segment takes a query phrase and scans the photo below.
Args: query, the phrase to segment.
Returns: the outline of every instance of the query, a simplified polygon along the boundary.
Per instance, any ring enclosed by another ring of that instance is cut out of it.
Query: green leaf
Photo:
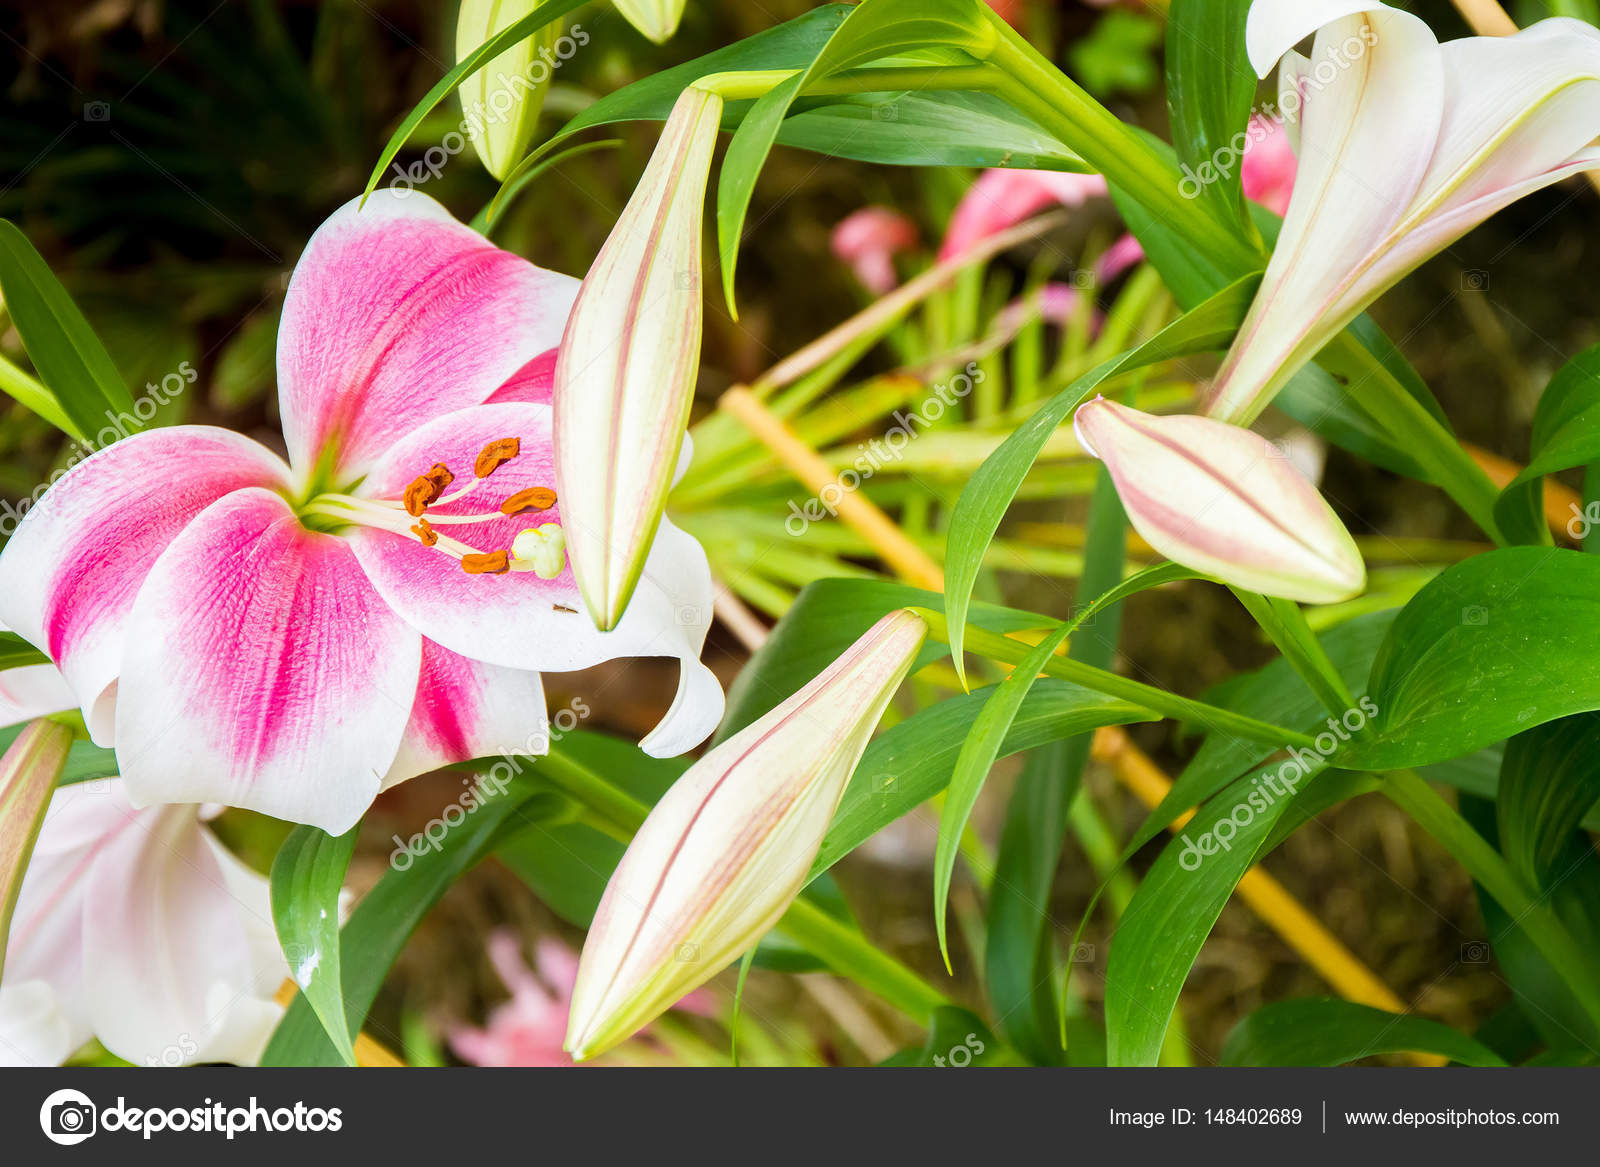
[[[1077,795],[1091,746],[1091,735],[1082,735],[1035,750],[1029,756],[1008,804],[987,903],[986,985],[991,1006],[1009,1041],[1036,1065],[1060,1064],[1062,1057],[1061,1018],[1056,1001],[1054,925],[1048,911],[1051,887],[1059,864],[1072,801]],[[1079,595],[1099,595],[1121,580],[1125,564],[1127,520],[1111,477],[1101,465],[1090,505]],[[1112,605],[1094,620],[1083,625],[1069,643],[1068,655],[1084,664],[1109,669],[1114,658],[1120,630],[1120,605]],[[1071,1064],[1084,1064],[1084,1033],[1094,1031],[1097,1063],[1104,1065],[1104,1032],[1088,1030],[1069,1016],[1066,1054]]]
[[[1251,0],[1174,0],[1168,15],[1166,42],[1167,92],[1171,134],[1180,164],[1199,189],[1198,195],[1221,222],[1247,231],[1241,180],[1242,154],[1233,144],[1235,136],[1245,130],[1258,81],[1245,51],[1245,22]],[[1208,182],[1208,168],[1218,176]]]
[[[406,116],[385,145],[364,189],[363,197],[370,195],[377,186],[384,172],[425,118],[469,77],[506,50],[533,35],[541,28],[559,19],[583,4],[586,0],[546,0],[527,15],[506,28],[464,57],[438,81]]]
[[[1395,620],[1375,660],[1368,692],[1378,710],[1367,727],[1338,756],[1338,765],[1370,769],[1404,769],[1458,757],[1545,722],[1600,707],[1600,558],[1562,549],[1518,547],[1487,552],[1449,568],[1419,592]]]
[[[1120,923],[1107,967],[1105,1006],[1110,1066],[1155,1066],[1180,989],[1204,941],[1239,880],[1266,849],[1271,840],[1337,802],[1375,788],[1375,778],[1324,770],[1302,778],[1291,795],[1274,795],[1264,780],[1268,767],[1238,779],[1207,804],[1162,853],[1141,882]]]
[[[968,607],[984,557],[1005,513],[1052,432],[1110,376],[1163,360],[1224,347],[1230,342],[1248,309],[1260,276],[1247,276],[1217,293],[1135,349],[1102,363],[1049,400],[1001,444],[969,478],[951,515],[946,551],[946,612],[950,627],[952,659],[959,675],[965,678],[962,647]]]
[[[570,119],[551,139],[553,143],[586,129],[633,120],[664,121],[683,89],[704,77],[724,72],[801,70],[810,66],[854,8],[847,4],[821,5],[790,21],[683,64],[654,73],[604,97]],[[725,105],[725,128],[731,128],[743,114],[744,102]]]
[[[793,102],[808,84],[880,58],[921,48],[970,50],[979,55],[993,43],[995,33],[985,17],[981,0],[922,0],[911,6],[900,0],[863,0],[845,19],[807,69],[775,87],[755,103],[730,140],[719,177],[717,208],[719,247],[725,299],[731,314],[737,315],[733,290],[738,250],[754,185]]]
[[[834,157],[887,165],[984,167],[1086,172],[1087,164],[1070,149],[1006,103],[989,94],[954,91],[901,91],[834,98],[799,98],[777,134],[776,143]]]
[[[1096,598],[1043,638],[993,691],[970,730],[955,764],[940,820],[934,862],[934,908],[937,937],[946,965],[950,969],[946,931],[946,909],[950,884],[961,837],[984,784],[1017,714],[1046,663],[1065,639],[1103,608],[1147,588],[1182,579],[1196,578],[1197,573],[1176,564],[1164,563],[1143,570]]]
[[[979,1018],[967,1010],[953,1006],[943,1006],[935,1009],[930,1022],[928,1035],[923,1047],[905,1050],[881,1064],[886,1067],[914,1068],[965,1068],[971,1066],[1004,1064],[1004,1046]]]
[[[1135,833],[1124,852],[1124,859],[1166,829],[1182,812],[1207,800],[1244,772],[1263,763],[1274,751],[1272,747],[1224,733],[1210,733],[1165,797]],[[1275,724],[1307,728],[1312,732],[1339,732],[1327,724],[1324,706],[1287,661],[1281,658],[1254,672],[1233,678],[1222,692],[1210,695],[1227,708]],[[1363,694],[1373,659],[1394,618],[1394,612],[1382,612],[1356,618],[1321,635],[1320,643],[1343,681],[1358,698]]]
[[[1548,543],[1550,535],[1542,513],[1542,479],[1546,475],[1600,460],[1600,345],[1578,354],[1554,375],[1540,398],[1533,422],[1529,465],[1502,492],[1496,504],[1496,516],[1507,535],[1519,542]],[[1578,537],[1598,523],[1585,513],[1573,514],[1573,527]]]
[[[11,222],[0,219],[0,286],[6,307],[27,352],[49,395],[21,402],[59,428],[80,439],[87,439],[108,425],[106,412],[131,414],[134,402],[111,357],[67,292],[23,233]]]
[[[1568,874],[1557,866],[1572,837],[1600,798],[1600,714],[1586,713],[1553,721],[1511,738],[1505,751],[1496,806],[1501,850],[1514,871],[1531,886],[1548,887],[1556,876]]]
[[[50,658],[14,632],[0,632],[0,671],[25,666],[50,663]]]
[[[1327,711],[1337,716],[1353,706],[1354,700],[1348,687],[1310,628],[1301,609],[1293,601],[1265,596],[1230,587],[1235,595],[1301,678],[1318,696]]]
[[[921,805],[947,785],[963,745],[992,694],[981,689],[925,708],[875,737],[854,772],[813,867],[813,879],[889,823]],[[1023,700],[997,750],[997,758],[1103,727],[1159,719],[1143,708],[1061,680],[1047,679],[1037,682]]]
[[[1375,1055],[1408,1052],[1436,1054],[1467,1066],[1503,1066],[1507,1063],[1481,1043],[1442,1023],[1410,1015],[1400,1015],[1343,1000],[1310,998],[1266,1004],[1239,1022],[1225,1041],[1221,1061],[1226,1066],[1336,1066]]]
[[[393,865],[353,911],[341,934],[340,957],[344,1012],[352,1039],[363,1025],[385,977],[412,932],[457,878],[492,848],[503,828],[517,821],[520,805],[536,791],[527,779],[518,778],[499,794],[490,793],[461,825],[448,832],[437,845],[418,854],[407,853],[405,866]],[[343,1061],[304,995],[296,998],[277,1027],[260,1061],[263,1066],[340,1065]]]
[[[318,828],[300,825],[281,846],[271,868],[271,908],[278,937],[292,976],[346,1065],[355,1066],[356,1060],[344,1012],[340,968],[340,897],[359,831],[359,826],[336,838]]]

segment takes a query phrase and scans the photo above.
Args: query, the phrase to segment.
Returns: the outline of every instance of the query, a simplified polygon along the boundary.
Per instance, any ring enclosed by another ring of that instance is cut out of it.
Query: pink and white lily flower
[[[663,521],[632,602],[615,628],[601,634],[587,617],[565,558],[549,405],[555,351],[579,282],[499,250],[423,194],[383,191],[339,209],[312,237],[288,288],[278,343],[279,396],[288,460],[233,432],[197,425],[142,431],[76,465],[28,514],[0,557],[0,616],[61,667],[97,744],[114,747],[133,804],[219,802],[343,833],[357,821],[379,791],[414,775],[474,756],[541,750],[546,734],[540,671],[579,669],[622,656],[676,656],[681,666],[678,699],[641,748],[660,757],[688,750],[713,730],[724,708],[720,684],[698,659],[713,608],[708,562],[695,540]]]
[[[1254,303],[1213,385],[1206,410],[1219,419],[1248,425],[1292,376],[1373,300],[1418,265],[1510,202],[1575,173],[1600,166],[1600,150],[1590,148],[1600,130],[1600,30],[1573,19],[1547,19],[1507,38],[1469,37],[1440,44],[1422,19],[1373,0],[1256,0],[1247,20],[1247,53],[1262,77],[1280,60],[1280,105],[1299,116],[1299,169],[1282,230]],[[1295,53],[1292,46],[1316,30],[1310,59]]]
[[[0,1065],[57,1066],[94,1037],[120,1058],[138,1065],[173,1066],[203,1062],[255,1063],[283,1012],[273,996],[289,972],[271,925],[268,881],[231,855],[205,826],[200,806],[177,805],[135,810],[120,779],[65,785],[54,794],[21,887],[7,946],[0,995]]]

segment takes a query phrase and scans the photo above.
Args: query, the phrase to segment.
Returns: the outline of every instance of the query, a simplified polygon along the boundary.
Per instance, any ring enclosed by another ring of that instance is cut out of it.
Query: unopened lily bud
[[[701,249],[704,195],[723,105],[719,96],[690,87],[678,98],[645,173],[579,289],[560,347],[553,387],[556,467],[569,555],[575,579],[593,621],[602,631],[616,626],[631,597],[659,524],[684,440],[698,367],[702,332]]]
[[[673,35],[681,20],[687,0],[615,0],[615,7],[638,31],[655,43],[663,43]]]
[[[495,178],[504,179],[524,154],[532,139],[555,63],[555,46],[562,34],[561,21],[553,21],[491,60],[462,82],[458,90],[470,139],[484,166]],[[462,0],[457,22],[456,55],[458,61],[537,8],[539,0]]]
[[[1228,583],[1260,593],[1303,602],[1330,603],[1356,596],[1365,586],[1365,567],[1354,541],[1328,505],[1282,450],[1246,429],[1197,416],[1152,416],[1100,397],[1078,409],[1073,424],[1084,450],[1105,463],[1134,528],[1153,548],[1174,561]]]
[[[902,609],[883,618],[815,679],[759,720],[720,744],[683,775],[648,816],[608,884],[583,951],[565,1046],[579,1060],[597,1055],[626,1038],[748,950],[776,923],[803,888],[843,792],[888,702],[914,663],[928,628],[916,614]]]

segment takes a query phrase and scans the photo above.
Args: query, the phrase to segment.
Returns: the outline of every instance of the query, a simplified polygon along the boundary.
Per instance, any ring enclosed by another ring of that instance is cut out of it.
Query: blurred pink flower
[[[940,261],[960,254],[979,242],[1018,223],[1053,204],[1069,207],[1080,206],[1089,199],[1107,195],[1106,181],[1102,175],[1033,170],[991,169],[983,172],[968,190],[951,217],[939,254]]]
[[[1077,311],[1081,294],[1078,288],[1062,282],[1048,282],[1028,294],[1017,298],[995,315],[996,330],[1014,332],[1018,330],[1035,314],[1048,323],[1061,326],[1069,322]],[[1103,322],[1103,315],[1097,309],[1091,316],[1090,333],[1097,333]]]
[[[511,929],[496,929],[487,942],[488,955],[500,979],[513,994],[510,1000],[490,1011],[485,1027],[453,1026],[447,1036],[451,1048],[462,1061],[481,1067],[569,1067],[576,1064],[563,1048],[579,957],[559,939],[541,938],[536,947],[537,974],[524,963],[519,938]],[[695,991],[684,998],[674,1007],[705,1017],[715,1013],[708,994]]]
[[[1095,272],[1097,283],[1108,283],[1127,270],[1141,262],[1145,256],[1142,247],[1133,234],[1125,234],[1116,240],[1101,254],[1096,263]]]
[[[919,241],[918,229],[908,218],[889,208],[881,206],[866,206],[852,213],[834,227],[831,237],[831,248],[836,258],[851,266],[861,284],[876,295],[884,295],[900,282],[893,263],[895,253],[915,247]]]
[[[1253,114],[1247,133],[1251,143],[1243,155],[1241,166],[1241,178],[1245,195],[1281,216],[1286,212],[1298,165],[1291,138],[1280,121]]]

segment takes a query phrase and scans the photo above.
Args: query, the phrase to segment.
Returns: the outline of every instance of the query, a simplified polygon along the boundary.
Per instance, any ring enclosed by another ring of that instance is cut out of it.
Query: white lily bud
[[[615,0],[615,7],[638,31],[655,43],[663,43],[674,34],[681,20],[687,0]]]
[[[714,748],[679,779],[648,816],[608,884],[583,950],[565,1046],[577,1059],[589,1058],[622,1041],[751,948],[781,917],[805,884],[836,808],[884,709],[914,662],[928,628],[916,614],[902,609],[883,618],[812,682],[760,719]]]
[[[722,109],[721,97],[690,87],[679,97],[643,176],[578,292],[559,350],[553,392],[556,468],[569,556],[576,581],[592,619],[602,631],[615,626],[631,598],[662,515],[686,431],[698,367],[702,328],[701,249],[704,196]]]
[[[1073,424],[1084,450],[1105,463],[1135,530],[1160,554],[1225,582],[1264,594],[1311,603],[1334,603],[1357,595],[1365,586],[1365,567],[1352,538],[1313,485],[1300,474],[1285,451],[1246,429],[1197,416],[1152,416],[1100,397],[1078,409]]]
[[[561,21],[554,21],[491,60],[462,82],[458,90],[467,124],[476,130],[469,136],[479,157],[492,176],[503,180],[525,153],[531,141],[554,67],[554,48],[562,33]],[[457,21],[456,54],[457,62],[502,31],[537,8],[539,0],[462,0]]]

